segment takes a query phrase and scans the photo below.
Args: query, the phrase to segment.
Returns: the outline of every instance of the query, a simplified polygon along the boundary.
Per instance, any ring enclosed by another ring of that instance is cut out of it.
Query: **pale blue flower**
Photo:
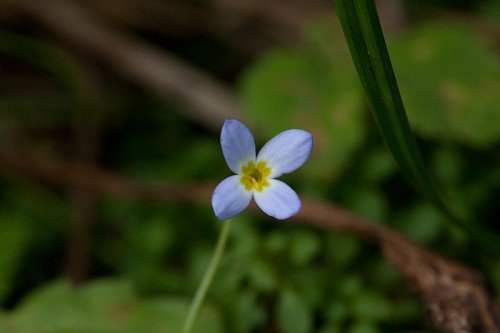
[[[225,179],[215,188],[212,198],[212,205],[216,216],[221,220],[226,220],[242,212],[249,204],[253,196],[260,208],[267,214],[278,219],[286,219],[296,214],[301,209],[301,202],[296,192],[283,182],[274,178],[291,172],[299,168],[309,158],[312,148],[313,141],[312,136],[308,131],[293,129],[282,132],[265,144],[257,155],[253,136],[248,128],[238,120],[228,119],[224,123],[221,133],[221,144],[224,157],[230,169],[236,174]]]

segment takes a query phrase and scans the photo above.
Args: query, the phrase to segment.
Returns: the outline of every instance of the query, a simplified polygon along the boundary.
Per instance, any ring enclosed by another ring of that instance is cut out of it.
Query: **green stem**
[[[192,302],[181,333],[190,333],[197,317],[204,299],[214,277],[220,262],[227,241],[231,226],[233,220],[229,219],[224,221],[218,237],[215,250],[208,268],[198,288],[195,296]]]

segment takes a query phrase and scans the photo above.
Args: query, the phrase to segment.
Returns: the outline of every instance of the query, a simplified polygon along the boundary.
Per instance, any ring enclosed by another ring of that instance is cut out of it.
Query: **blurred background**
[[[327,0],[284,0],[262,1],[238,0],[0,0],[0,332],[16,333],[109,332],[178,332],[190,301],[208,263],[220,227],[210,207],[210,194],[216,183],[230,174],[220,150],[219,133],[224,118],[241,118],[254,132],[258,146],[282,130],[299,127],[313,133],[316,143],[310,160],[298,171],[283,178],[304,198],[335,203],[354,214],[394,229],[426,248],[480,269],[494,295],[500,295],[500,263],[470,250],[471,236],[449,226],[442,214],[407,185],[383,146],[364,99],[332,3]],[[426,321],[422,304],[375,246],[352,234],[321,231],[289,221],[280,222],[246,211],[235,220],[228,248],[195,332],[365,333],[388,332],[434,332]],[[492,0],[382,0],[377,3],[388,46],[410,121],[428,164],[453,207],[469,222],[484,224],[499,232],[500,160],[500,2]]]

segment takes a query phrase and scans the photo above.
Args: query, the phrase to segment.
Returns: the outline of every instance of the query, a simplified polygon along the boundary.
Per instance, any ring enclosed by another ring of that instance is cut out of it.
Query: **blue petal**
[[[223,180],[214,190],[212,198],[212,204],[214,212],[218,219],[225,220],[230,218],[242,212],[250,203],[252,196],[252,191],[246,191],[240,181],[241,176],[237,175],[233,175]]]
[[[244,124],[237,120],[233,119],[227,119],[224,123],[221,133],[221,145],[225,159],[230,169],[237,174],[241,174],[241,169],[242,165],[248,163],[248,161],[255,161],[255,155],[256,155],[254,139],[249,129]]]
[[[301,202],[296,192],[283,182],[273,179],[268,179],[270,186],[265,188],[261,191],[254,191],[254,198],[259,207],[267,214],[278,219],[286,219],[296,214],[301,209]]]
[[[265,161],[267,166],[271,168],[271,173],[268,177],[272,178],[279,177],[280,175],[289,173],[299,168],[309,157],[312,151],[313,139],[311,134],[307,131],[296,129],[290,129],[279,134],[266,143],[260,151],[257,157],[257,163],[260,161]]]

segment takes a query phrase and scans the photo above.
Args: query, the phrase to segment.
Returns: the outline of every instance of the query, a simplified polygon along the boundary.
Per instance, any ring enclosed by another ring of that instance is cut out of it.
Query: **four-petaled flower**
[[[248,128],[238,120],[228,119],[224,124],[221,133],[221,144],[224,157],[230,169],[236,174],[225,179],[215,188],[212,198],[212,205],[216,216],[221,220],[226,220],[242,212],[249,204],[253,196],[260,208],[267,214],[278,219],[286,219],[296,214],[301,209],[301,202],[296,192],[283,182],[273,178],[292,172],[299,168],[309,158],[312,148],[313,139],[311,134],[303,130],[293,129],[282,132],[265,144],[257,155],[253,136]]]

